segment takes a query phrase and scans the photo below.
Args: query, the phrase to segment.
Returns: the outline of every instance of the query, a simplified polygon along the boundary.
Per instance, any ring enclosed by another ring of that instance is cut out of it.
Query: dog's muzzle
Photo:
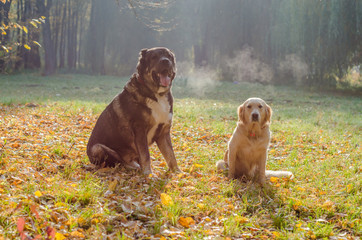
[[[173,75],[174,75],[173,70],[173,66],[171,60],[167,58],[161,58],[157,65],[156,72],[154,71],[152,72],[152,76],[155,81],[159,82],[160,85],[164,87],[168,87],[171,83]]]
[[[255,113],[253,113],[252,116],[252,121],[254,122],[258,122],[259,120],[259,114]]]

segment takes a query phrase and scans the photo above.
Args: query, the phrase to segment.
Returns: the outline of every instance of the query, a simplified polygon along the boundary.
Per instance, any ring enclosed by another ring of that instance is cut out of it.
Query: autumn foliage
[[[274,239],[297,238],[311,239],[337,237],[356,239],[361,236],[361,165],[360,129],[342,124],[340,109],[330,108],[328,98],[324,98],[323,113],[325,117],[318,116],[302,121],[289,116],[291,103],[275,101],[271,104],[275,111],[272,127],[273,134],[269,154],[268,168],[290,170],[296,175],[294,180],[272,178],[264,189],[255,184],[229,180],[224,174],[216,172],[215,163],[222,158],[236,121],[235,111],[238,103],[228,104],[222,101],[206,99],[175,99],[175,113],[172,136],[175,151],[182,173],[170,173],[161,154],[155,146],[150,148],[154,175],[146,177],[135,171],[128,171],[121,167],[96,169],[86,158],[86,143],[99,113],[86,105],[81,106],[68,102],[56,102],[0,105],[0,239],[154,239],[188,239],[217,238]],[[351,111],[358,115],[358,106],[351,104]],[[314,109],[321,109],[319,104],[311,103]],[[334,128],[326,127],[334,121]],[[299,110],[303,114],[310,114]]]

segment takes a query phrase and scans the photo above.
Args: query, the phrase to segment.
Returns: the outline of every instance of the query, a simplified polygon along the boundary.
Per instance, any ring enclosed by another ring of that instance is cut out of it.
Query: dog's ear
[[[266,103],[265,112],[265,119],[262,124],[263,127],[265,124],[269,124],[271,122],[272,112],[272,108],[267,104]]]
[[[237,110],[238,114],[238,121],[241,122],[245,123],[246,122],[245,119],[245,103],[243,104],[238,107],[238,112]]]
[[[143,74],[147,66],[146,65],[146,54],[148,50],[149,49],[143,49],[140,51],[139,58],[137,68],[137,69],[139,76],[143,76]]]
[[[172,58],[174,69],[173,68],[174,73],[172,77],[172,80],[175,78],[177,70],[176,65],[176,58],[174,53],[170,51],[170,56],[171,54]]]
[[[171,51],[169,51],[170,56],[171,55],[173,63],[176,64],[176,59],[175,54]]]

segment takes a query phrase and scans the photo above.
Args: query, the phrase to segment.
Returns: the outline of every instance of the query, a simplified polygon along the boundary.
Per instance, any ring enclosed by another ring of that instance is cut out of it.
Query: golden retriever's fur
[[[264,185],[267,178],[274,176],[277,177],[293,177],[292,172],[282,171],[270,171],[266,170],[267,152],[270,140],[270,134],[269,126],[271,121],[272,111],[271,107],[265,103],[261,98],[248,98],[238,109],[238,120],[237,125],[228,144],[228,149],[225,154],[224,161],[220,160],[217,164],[218,170],[224,170],[228,169],[228,177],[232,179],[245,177],[248,179],[256,179],[260,184]]]

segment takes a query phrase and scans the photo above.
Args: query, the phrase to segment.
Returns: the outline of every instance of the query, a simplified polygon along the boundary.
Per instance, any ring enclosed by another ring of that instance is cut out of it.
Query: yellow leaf
[[[62,234],[58,232],[55,234],[55,240],[63,240],[67,238]]]
[[[1,1],[4,5],[5,4],[7,0],[0,0],[0,3]]]
[[[99,219],[95,218],[91,220],[91,223],[94,225],[98,224],[100,221]]]
[[[171,196],[170,196],[165,193],[161,193],[161,201],[162,205],[166,206],[170,206],[174,204],[172,199]]]
[[[28,31],[27,27],[23,26],[23,31],[26,33],[28,33]]]
[[[249,219],[245,217],[241,216],[236,216],[235,221],[239,223],[240,224],[246,223],[249,222]]]
[[[7,48],[4,46],[1,47],[8,53],[9,52],[8,48]]]
[[[27,44],[22,45],[25,47],[23,48],[27,48],[25,49],[30,50],[32,48]]]
[[[322,208],[326,209],[327,210],[332,210],[334,206],[334,203],[332,201],[328,200],[327,200],[322,204]]]
[[[35,21],[31,21],[30,24],[32,24],[35,28],[39,28],[38,27]]]
[[[199,209],[204,209],[205,208],[205,204],[201,203],[198,203],[197,206]]]
[[[186,228],[189,228],[191,224],[192,225],[196,223],[195,222],[191,217],[180,217],[178,221],[180,225],[181,225]]]
[[[54,205],[57,207],[65,207],[68,205],[66,203],[62,202],[58,202]]]
[[[353,185],[352,184],[348,184],[346,188],[347,193],[350,193],[353,189]]]
[[[82,233],[77,231],[74,231],[70,233],[71,236],[75,238],[85,238],[85,237]]]
[[[39,191],[37,191],[33,194],[37,197],[41,197],[43,194]]]
[[[204,234],[209,235],[215,235],[215,234],[212,230],[208,229],[209,230],[203,230]]]
[[[200,164],[195,163],[194,166],[197,168],[203,168],[204,166]]]
[[[304,192],[306,190],[304,188],[298,187],[297,186],[297,190],[301,192]]]
[[[278,182],[279,179],[276,177],[271,177],[270,180],[273,184],[274,183]]]
[[[298,200],[296,200],[296,201],[292,206],[294,210],[298,210],[301,205],[302,207],[302,203]]]

